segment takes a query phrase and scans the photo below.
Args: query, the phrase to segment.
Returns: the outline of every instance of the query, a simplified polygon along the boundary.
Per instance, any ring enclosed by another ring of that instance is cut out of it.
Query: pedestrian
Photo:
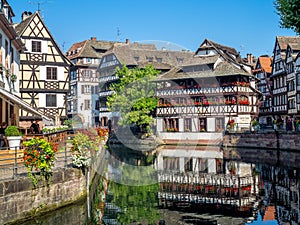
[[[6,146],[5,131],[6,127],[7,129],[7,124],[6,122],[2,122],[1,124],[0,131],[0,147],[4,147]]]

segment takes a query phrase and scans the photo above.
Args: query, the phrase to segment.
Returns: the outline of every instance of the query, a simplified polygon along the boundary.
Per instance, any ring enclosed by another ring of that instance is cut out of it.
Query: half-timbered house
[[[235,49],[221,45],[206,39],[200,46],[191,60],[178,68],[175,68],[157,77],[157,96],[160,98],[157,110],[157,129],[163,139],[170,142],[176,142],[184,140],[200,142],[198,141],[204,141],[217,140],[221,138],[222,131],[226,130],[242,131],[251,129],[251,121],[258,116],[258,97],[259,93],[255,90],[255,78],[251,73],[251,67],[243,63],[238,53]]]
[[[131,43],[127,38],[126,44],[117,45],[112,49],[105,54],[103,56],[99,66],[98,70],[100,74],[100,88],[99,97],[100,125],[106,126],[109,119],[115,124],[119,117],[118,112],[109,112],[107,105],[107,97],[113,93],[110,89],[111,84],[118,81],[118,78],[115,73],[115,69],[124,65],[130,68],[143,68],[147,65],[152,64],[154,68],[160,71],[163,73],[170,70],[172,68],[183,64],[192,57],[194,53],[185,51],[172,51],[164,49],[158,50],[154,44]]]
[[[270,78],[273,84],[273,88],[272,92],[273,96],[273,113],[276,119],[280,119],[284,122],[280,124],[280,128],[284,128],[286,124],[285,122],[291,117],[288,114],[292,115],[295,114],[295,103],[294,105],[295,97],[295,91],[294,68],[294,59],[295,55],[299,50],[300,36],[277,36],[275,42],[273,53],[272,74]]]
[[[300,51],[300,37],[297,42],[290,43],[287,45],[286,54],[286,59],[285,59],[287,78],[286,77],[287,93],[287,121],[285,122],[293,120],[297,117],[298,113],[297,106],[296,107],[297,98],[296,100],[297,94],[297,88],[296,84],[297,84],[296,80],[295,65],[295,60],[297,56]],[[293,129],[291,128],[287,122],[287,130]]]
[[[49,117],[58,119],[55,121],[62,121],[67,119],[66,102],[69,89],[69,70],[71,63],[68,58],[64,55],[50,32],[38,12],[33,13],[27,12],[22,13],[22,20],[15,28],[26,47],[26,51],[22,52],[20,57],[20,93],[23,100],[30,104],[32,108],[40,111]],[[20,115],[20,120],[26,121],[31,120],[38,120],[34,114],[21,110]]]
[[[20,53],[26,49],[24,45],[13,26],[12,18],[15,16],[12,9],[6,0],[2,0],[4,1],[0,1],[0,122],[5,122],[9,125],[19,125],[19,109],[21,108],[35,115],[40,118],[45,117],[42,113],[34,109],[20,98],[19,87],[19,73],[20,57]]]
[[[259,112],[259,123],[263,125],[264,126],[273,127],[272,101],[272,84],[270,80],[271,73],[272,69],[272,57],[270,57],[266,55],[267,56],[261,56],[259,57],[254,70],[253,69],[253,73],[257,79],[256,85],[256,89],[261,92],[262,95],[260,99]]]
[[[79,121],[84,127],[93,126],[99,124],[99,109],[98,105],[99,93],[99,77],[97,73],[97,69],[103,54],[117,42],[103,41],[97,40],[96,37],[92,37],[91,39],[76,43],[74,43],[66,53],[67,57],[73,62],[73,66],[71,67],[70,78],[70,91],[68,97],[68,105],[67,109],[68,117],[75,120]]]

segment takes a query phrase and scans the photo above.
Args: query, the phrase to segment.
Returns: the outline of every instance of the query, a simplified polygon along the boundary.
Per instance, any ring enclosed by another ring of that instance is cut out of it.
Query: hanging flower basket
[[[10,77],[11,81],[14,82],[17,80],[17,76],[14,74],[13,73]]]

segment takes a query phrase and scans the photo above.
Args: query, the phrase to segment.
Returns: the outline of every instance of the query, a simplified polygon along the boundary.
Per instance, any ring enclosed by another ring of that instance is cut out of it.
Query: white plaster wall
[[[207,131],[215,131],[215,118],[207,118]]]
[[[211,133],[205,132],[195,132],[197,133],[191,132],[159,132],[160,137],[163,139],[168,139],[185,140],[202,140],[200,139],[207,140],[211,140],[213,141],[217,139],[223,138],[223,133],[215,132]]]

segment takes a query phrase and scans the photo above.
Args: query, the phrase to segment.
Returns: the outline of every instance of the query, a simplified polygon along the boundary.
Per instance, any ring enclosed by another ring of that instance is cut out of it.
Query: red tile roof
[[[271,73],[272,69],[272,57],[264,56],[260,56],[259,59],[258,59],[261,65],[261,67],[265,72],[270,73]]]

